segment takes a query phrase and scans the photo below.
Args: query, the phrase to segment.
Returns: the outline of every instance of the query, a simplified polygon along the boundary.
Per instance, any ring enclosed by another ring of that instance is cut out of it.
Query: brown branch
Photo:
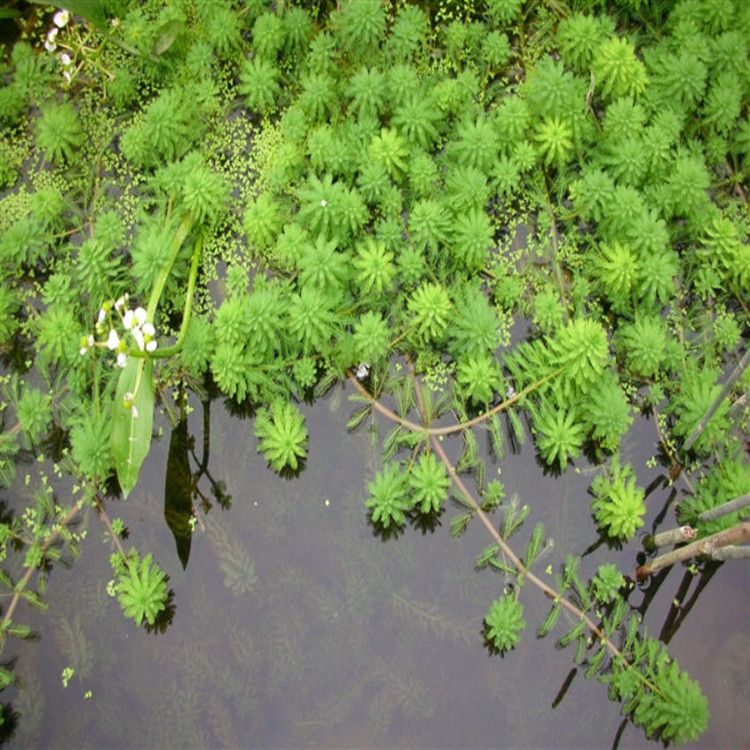
[[[436,434],[423,426],[416,425],[420,432],[429,434],[433,449],[445,466],[451,479],[471,506],[490,535],[516,569],[520,578],[525,578],[541,590],[543,594],[569,611],[579,620],[585,623],[589,629],[610,652],[616,658],[628,665],[627,661],[620,651],[588,615],[529,570],[499,533],[488,516],[481,508],[479,504],[456,471],[438,438],[440,433]],[[400,423],[400,417],[385,407],[379,408],[379,401],[370,395],[350,373],[349,378],[370,403],[383,415]],[[412,373],[419,410],[423,412],[424,404],[420,387]]]
[[[702,555],[711,556],[718,548],[750,541],[750,522],[746,521],[716,533],[657,557],[645,564],[636,568],[636,577],[638,581],[642,581],[659,570],[678,562]]]
[[[347,377],[357,390],[377,411],[390,420],[411,431],[423,434],[431,437],[456,433],[466,430],[507,409],[525,396],[534,391],[560,374],[564,368],[559,369],[530,385],[483,413],[467,421],[446,426],[431,428],[402,417],[372,396],[351,371],[347,371]]]

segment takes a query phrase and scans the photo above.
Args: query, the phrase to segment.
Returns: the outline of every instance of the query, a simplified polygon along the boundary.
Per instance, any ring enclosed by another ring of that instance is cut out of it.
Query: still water
[[[354,434],[345,431],[352,410],[346,385],[304,409],[310,434],[310,452],[299,478],[278,478],[257,452],[251,420],[229,416],[218,401],[211,404],[209,460],[199,486],[207,501],[196,503],[199,519],[184,570],[163,513],[169,433],[155,443],[136,489],[126,502],[108,502],[108,514],[126,521],[130,544],[153,554],[170,579],[175,612],[164,632],[149,633],[123,618],[118,603],[106,594],[110,548],[103,538],[104,526],[92,515],[82,553],[70,570],[58,565],[49,577],[47,614],[22,613],[40,636],[35,642],[7,644],[22,684],[3,695],[20,715],[10,747],[102,748],[109,747],[611,747],[617,738],[621,747],[651,746],[639,728],[622,724],[618,705],[608,702],[605,687],[575,674],[572,650],[555,649],[553,635],[540,642],[533,635],[548,606],[530,585],[522,594],[528,627],[518,648],[503,657],[490,655],[482,642],[482,621],[491,600],[500,595],[504,582],[498,573],[474,570],[474,559],[490,541],[476,520],[458,540],[448,534],[455,507],[449,507],[433,530],[411,527],[388,541],[374,535],[365,511],[366,483],[378,468],[379,447],[372,450],[367,422]],[[711,703],[712,721],[701,747],[749,747],[750,731],[745,712],[750,654],[747,565],[740,561],[719,567],[671,638],[670,652],[701,684]],[[591,480],[585,459],[558,478],[543,475],[528,444],[491,467],[512,494],[533,508],[517,546],[522,547],[535,522],[542,521],[555,542],[536,569],[557,568],[567,554],[584,554],[581,572],[590,576],[600,563],[614,559],[625,572],[634,569],[637,543],[617,552],[598,545],[586,492]],[[685,572],[683,567],[670,571],[653,598],[638,590],[629,599],[635,607],[647,598],[645,617],[651,635],[660,633]],[[653,425],[642,419],[630,432],[625,453],[639,469],[644,487],[656,480],[661,470],[644,468],[654,449]],[[197,402],[187,424],[201,460],[204,425],[201,405]],[[647,497],[650,521],[665,509],[671,490],[659,486]],[[62,686],[61,671],[69,665],[76,671],[67,688]],[[216,488],[232,497],[226,510],[215,500]]]

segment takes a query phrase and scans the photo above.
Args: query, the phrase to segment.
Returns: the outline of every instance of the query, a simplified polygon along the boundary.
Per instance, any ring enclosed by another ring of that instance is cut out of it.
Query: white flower
[[[124,352],[120,352],[117,356],[117,364],[120,368],[124,368],[126,366],[127,362],[128,355]]]
[[[47,41],[54,43],[57,35],[60,29],[52,27],[48,32],[47,35]]]
[[[119,312],[128,300],[128,293],[118,298],[114,305],[115,309]]]
[[[71,83],[72,79],[72,75],[70,71],[68,70],[64,70],[63,73],[63,77],[66,82],[67,83]]]
[[[54,24],[59,28],[63,28],[69,22],[70,16],[69,11],[62,9],[54,14],[53,19]]]
[[[147,321],[147,313],[145,309],[141,307],[135,308],[134,315],[136,320],[139,327],[144,325]]]
[[[94,336],[90,334],[88,336],[84,336],[81,338],[79,351],[81,356],[85,355],[89,348],[91,348],[94,344]]]
[[[132,334],[136,341],[139,350],[143,351],[145,347],[145,341],[143,333],[139,327],[133,327]]]
[[[59,58],[62,65],[67,67],[68,66],[72,64],[72,59],[68,53],[64,52],[60,54]]]
[[[119,347],[120,341],[119,337],[117,333],[114,329],[110,329],[106,345],[108,349],[113,350],[117,349]]]
[[[54,42],[47,39],[44,44],[45,49],[49,52],[51,53],[55,51],[57,47],[57,46]]]
[[[131,309],[127,309],[123,316],[123,324],[126,330],[129,330],[133,328],[135,324],[134,313]]]
[[[156,331],[152,323],[146,321],[141,327],[142,332],[144,333],[146,337],[151,337],[155,336]]]
[[[138,411],[134,403],[131,407],[130,411],[133,418],[137,418],[138,416]]]
[[[106,317],[106,312],[104,308],[101,308],[98,314],[97,322],[97,326],[101,326],[104,322]]]
[[[369,374],[370,368],[369,364],[365,363],[360,363],[356,371],[356,375],[357,379],[361,381],[367,378]]]
[[[327,200],[323,199],[321,199],[320,204],[321,207],[326,207],[328,203],[327,204]]]
[[[152,352],[156,350],[157,346],[157,341],[155,340],[151,340],[146,343],[146,347],[145,347],[147,352]]]

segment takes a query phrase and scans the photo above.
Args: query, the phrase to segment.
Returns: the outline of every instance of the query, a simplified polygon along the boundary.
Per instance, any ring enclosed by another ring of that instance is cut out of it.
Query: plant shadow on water
[[[100,571],[107,568],[107,545],[86,544],[73,574],[57,565],[49,591],[50,611],[31,622],[40,640],[19,644],[17,669],[24,677],[9,699],[20,716],[12,746],[99,747],[243,746],[602,747],[619,740],[625,746],[648,745],[640,729],[622,725],[618,709],[595,683],[581,679],[567,653],[526,633],[512,653],[491,657],[482,637],[487,601],[502,594],[503,579],[487,570],[474,571],[474,558],[486,544],[485,532],[474,522],[459,543],[448,535],[453,508],[407,525],[402,539],[378,535],[362,511],[367,467],[376,460],[365,429],[350,434],[345,427],[351,409],[336,392],[303,411],[314,439],[301,478],[280,478],[267,468],[248,423],[214,407],[210,414],[210,468],[194,450],[187,468],[198,476],[193,490],[196,524],[188,561],[162,515],[166,465],[174,472],[176,447],[200,445],[205,424],[199,407],[168,441],[160,440],[146,462],[141,482],[128,503],[112,507],[161,560],[176,602],[170,625],[155,632],[124,625],[118,604],[108,596]],[[677,570],[630,597],[634,607],[641,599],[649,632],[679,620],[670,636],[673,655],[706,685],[714,716],[702,745],[742,746],[748,739],[741,706],[748,657],[745,602],[733,594],[748,582],[742,568],[723,566],[684,621],[671,612]],[[501,473],[507,492],[533,504],[531,519],[557,531],[542,563],[556,568],[570,549],[580,554],[593,545],[586,468],[555,478],[541,474],[529,445],[492,468]],[[644,419],[631,432],[634,465],[644,466],[651,427]],[[542,597],[525,597],[529,619],[542,620],[547,607]],[[613,554],[622,570],[633,569],[633,545]],[[656,489],[648,499],[651,517],[660,511],[668,490]],[[600,561],[595,548],[581,563],[588,574]],[[66,688],[59,677],[65,666],[75,671]],[[706,643],[708,633],[717,653],[695,646]]]

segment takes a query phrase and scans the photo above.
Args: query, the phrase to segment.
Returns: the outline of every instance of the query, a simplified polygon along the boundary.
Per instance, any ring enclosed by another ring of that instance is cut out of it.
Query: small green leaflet
[[[120,376],[115,397],[110,438],[118,480],[126,498],[137,482],[140,468],[149,451],[152,433],[154,399],[153,368],[153,360],[129,356]]]

